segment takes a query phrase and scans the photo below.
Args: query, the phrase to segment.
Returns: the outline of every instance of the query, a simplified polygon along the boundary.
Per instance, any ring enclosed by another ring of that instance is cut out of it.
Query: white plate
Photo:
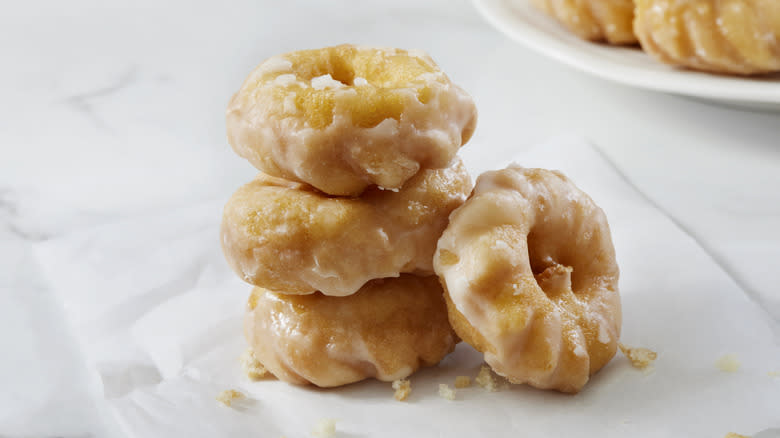
[[[534,8],[528,0],[474,0],[475,6],[492,25],[514,40],[532,49],[563,63],[599,77],[631,86],[753,108],[780,111],[780,75],[756,78],[729,77],[679,69],[657,62],[638,48],[612,46],[584,41],[572,34],[550,17]]]

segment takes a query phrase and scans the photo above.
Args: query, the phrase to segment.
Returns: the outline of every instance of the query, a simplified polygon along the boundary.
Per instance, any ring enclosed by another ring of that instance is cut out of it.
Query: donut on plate
[[[307,294],[318,291],[326,295],[342,296],[352,294],[370,279],[398,276],[402,272],[433,275],[432,260],[437,241],[447,224],[449,214],[465,200],[472,188],[470,176],[460,160],[456,159],[450,168],[420,171],[398,191],[381,190],[375,187],[367,189],[360,197],[350,198],[329,196],[307,185],[260,174],[255,180],[239,189],[225,205],[221,231],[223,252],[229,264],[247,283],[286,293]]]
[[[230,102],[227,111],[228,140],[237,154],[245,158],[260,170],[270,175],[309,184],[330,195],[353,196],[374,185],[387,189],[398,189],[420,170],[447,167],[460,147],[469,140],[476,126],[476,107],[470,96],[449,80],[428,55],[418,51],[343,45],[315,50],[305,50],[272,57],[261,64],[252,72]]]
[[[483,353],[486,361],[496,372],[514,383],[526,383],[539,388],[576,392],[614,356],[620,334],[621,312],[618,284],[619,271],[607,221],[603,211],[560,172],[511,166],[503,170],[486,173],[479,177],[472,196],[451,215],[451,221],[438,243],[433,265],[443,284],[451,323],[459,337]]]
[[[636,0],[637,10],[635,29],[643,49],[657,59],[665,63],[711,72],[747,75],[780,71],[780,1],[776,0]]]
[[[553,17],[572,32],[584,39],[594,41],[605,41],[611,44],[633,44],[638,42],[633,30],[634,8],[634,0],[532,0],[532,3],[540,9]]]
[[[295,384],[312,384],[322,387],[339,386],[369,378],[390,381],[405,378],[422,366],[433,366],[454,349],[457,339],[449,324],[441,287],[436,276],[422,277],[405,274],[397,278],[372,280],[353,295],[342,297],[329,297],[319,293],[308,295],[290,295],[255,287],[248,302],[245,323],[245,334],[256,359],[278,379]]]

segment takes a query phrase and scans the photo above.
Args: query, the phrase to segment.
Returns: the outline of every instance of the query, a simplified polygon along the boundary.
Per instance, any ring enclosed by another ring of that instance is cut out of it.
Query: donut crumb
[[[618,343],[618,347],[625,357],[627,357],[634,368],[645,370],[646,369],[652,369],[651,366],[657,358],[657,354],[656,352],[646,348],[638,347],[633,348],[621,343]]]
[[[451,388],[446,384],[439,384],[439,388],[438,392],[441,397],[451,401],[455,400],[456,390]]]
[[[392,387],[395,391],[394,398],[399,401],[404,401],[408,398],[412,391],[410,380],[400,379],[392,382]]]
[[[336,431],[336,420],[329,418],[323,418],[318,421],[315,425],[311,432],[311,436],[322,438],[327,438],[335,436]]]
[[[726,438],[749,438],[751,437],[743,435],[733,432],[729,432],[723,437]]]
[[[780,377],[780,370],[776,371],[771,371],[767,372],[767,375],[770,377]]]
[[[741,365],[736,355],[734,354],[726,354],[718,359],[715,364],[718,369],[724,372],[734,373],[738,371]]]
[[[480,386],[489,392],[493,392],[497,391],[497,383],[491,371],[490,367],[486,365],[482,365],[478,374],[475,379],[475,382]]]
[[[439,252],[440,262],[441,260],[442,265],[447,266],[453,265],[458,263],[459,259],[458,255],[446,249],[441,249]]]
[[[456,376],[454,384],[455,388],[463,388],[470,387],[471,385],[471,378],[468,376]]]
[[[245,394],[239,391],[231,389],[229,389],[221,392],[216,398],[217,401],[228,407],[232,406],[233,401],[246,398]]]
[[[252,349],[248,347],[241,356],[240,359],[242,369],[247,376],[252,380],[258,380],[266,376],[268,372],[264,366],[257,360]]]

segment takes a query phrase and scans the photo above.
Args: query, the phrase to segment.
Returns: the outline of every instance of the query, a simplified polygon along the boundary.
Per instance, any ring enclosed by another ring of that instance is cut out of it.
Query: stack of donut
[[[465,201],[473,186],[469,175],[456,153],[476,129],[476,109],[471,97],[449,79],[425,53],[344,45],[328,48],[295,52],[270,58],[255,69],[229,103],[227,114],[228,139],[234,150],[261,171],[255,179],[238,190],[225,206],[221,233],[223,249],[230,266],[254,288],[248,303],[244,332],[256,359],[277,378],[293,383],[332,387],[373,377],[387,382],[404,378],[422,366],[434,365],[454,349],[457,339],[449,323],[442,288],[433,270],[433,254],[451,212]]]
[[[513,167],[480,175],[475,188],[456,151],[470,139],[477,122],[473,100],[450,80],[424,52],[345,46],[295,52],[270,58],[251,73],[229,104],[227,116],[228,139],[234,150],[261,171],[253,181],[238,189],[225,206],[221,234],[224,255],[237,274],[254,286],[247,304],[245,334],[255,359],[278,378],[291,383],[333,387],[369,378],[390,381],[405,378],[419,368],[437,364],[462,339],[483,353],[488,365],[512,382],[575,393],[616,354],[621,318],[614,249],[604,213],[563,175],[554,171]]]

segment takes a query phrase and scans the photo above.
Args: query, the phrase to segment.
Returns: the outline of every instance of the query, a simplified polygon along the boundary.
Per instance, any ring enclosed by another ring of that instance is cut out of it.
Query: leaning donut
[[[228,139],[236,153],[267,174],[309,184],[327,194],[357,196],[368,186],[375,185],[388,189],[397,189],[421,169],[447,167],[460,147],[468,141],[476,126],[476,109],[471,97],[449,79],[425,53],[385,48],[373,48],[342,45],[327,48],[294,52],[269,58],[253,71],[229,103],[227,113]]]
[[[498,373],[515,383],[527,383],[535,387],[570,392],[578,392],[592,375],[614,356],[621,326],[621,313],[618,286],[619,271],[607,221],[603,211],[560,172],[511,166],[503,170],[486,173],[479,177],[473,195],[451,215],[451,221],[438,243],[434,266],[444,285],[451,323],[459,336],[484,354],[486,362]]]
[[[454,349],[457,339],[449,324],[441,287],[435,276],[421,277],[405,274],[397,278],[373,280],[354,294],[346,297],[328,297],[319,293],[301,296],[279,293],[255,287],[249,300],[245,321],[245,334],[256,359],[280,380],[296,384],[310,383],[322,387],[333,387],[371,378],[387,381],[405,378],[422,366],[433,366]]]
[[[325,295],[342,296],[352,294],[370,279],[398,276],[402,272],[433,275],[432,259],[438,238],[446,226],[449,214],[465,200],[472,188],[470,176],[458,158],[449,168],[420,171],[397,192],[370,188],[358,198],[331,197],[306,185],[260,174],[255,180],[239,189],[225,205],[221,232],[223,251],[228,262],[243,279],[251,284],[288,293],[305,294],[321,291]]]

